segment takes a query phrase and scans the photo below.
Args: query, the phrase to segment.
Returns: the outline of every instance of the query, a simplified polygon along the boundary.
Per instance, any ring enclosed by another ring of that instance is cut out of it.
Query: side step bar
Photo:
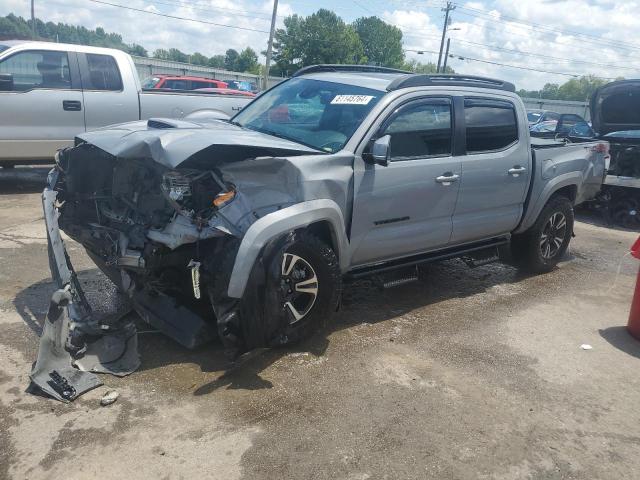
[[[462,246],[453,247],[423,254],[407,257],[378,264],[356,268],[348,272],[346,276],[348,280],[350,280],[411,266],[462,257],[471,256],[470,254],[484,250],[494,249],[509,244],[509,237],[500,237]]]

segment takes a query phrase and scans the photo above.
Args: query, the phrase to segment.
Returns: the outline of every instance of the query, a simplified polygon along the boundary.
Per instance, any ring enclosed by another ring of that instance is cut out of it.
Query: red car
[[[191,90],[207,88],[227,88],[227,83],[219,80],[209,78],[188,76],[155,75],[155,76],[149,77],[142,82],[142,89],[159,89],[182,90]]]
[[[204,93],[215,93],[227,95],[236,95],[250,97],[256,97],[256,93],[241,90],[226,88],[201,88],[196,90],[196,91]]]

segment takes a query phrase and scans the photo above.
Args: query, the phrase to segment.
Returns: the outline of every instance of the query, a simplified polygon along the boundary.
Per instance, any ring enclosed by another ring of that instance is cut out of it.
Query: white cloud
[[[539,0],[476,0],[460,4],[452,15],[451,54],[522,67],[581,75],[591,73],[604,77],[640,77],[640,0],[567,0],[563,1]],[[161,17],[81,0],[41,0],[36,2],[36,15],[48,21],[61,22],[93,28],[100,26],[109,31],[121,34],[125,42],[141,44],[151,52],[156,49],[175,47],[187,52],[198,51],[209,56],[223,53],[229,48],[241,49],[249,45],[259,52],[266,48],[273,0],[106,0],[110,2],[182,17],[204,19],[217,23],[264,31],[260,32],[227,28]],[[439,7],[433,8],[433,2],[412,1],[394,1],[392,5],[398,7],[379,11],[385,21],[400,26],[404,33],[404,47],[408,50],[438,51],[443,18]],[[563,83],[569,77],[456,59],[449,59],[449,64],[460,73],[487,75],[512,81],[520,88],[541,88],[546,82]],[[29,16],[29,3],[25,0],[1,0],[0,16],[11,12],[25,17]],[[308,13],[314,6],[301,7],[296,3],[280,3],[278,24],[282,25],[283,17],[294,13]],[[329,0],[323,8],[333,8],[349,22],[357,15],[371,15],[362,9],[351,15],[343,15],[347,7],[335,0]],[[437,61],[437,54],[407,52],[407,57],[423,61]],[[508,53],[495,47],[567,59],[561,60]],[[617,68],[579,63],[574,60],[599,64],[607,64],[633,68]],[[577,32],[603,39],[600,44],[593,38],[570,33]],[[517,21],[540,24],[536,27],[523,25]],[[627,48],[623,44],[633,44],[639,48]],[[374,12],[379,7],[369,6]]]
[[[46,21],[60,22],[92,28],[103,27],[106,31],[119,33],[126,43],[139,43],[151,52],[156,49],[174,47],[189,53],[198,51],[208,56],[223,54],[229,48],[240,50],[250,45],[259,53],[266,48],[270,23],[272,3],[267,1],[258,4],[247,1],[213,0],[201,0],[187,3],[182,0],[160,0],[153,2],[138,0],[108,0],[128,7],[180,17],[204,20],[211,22],[241,28],[228,28],[207,24],[163,17],[91,2],[87,0],[49,0],[41,3],[36,2],[36,16]],[[28,2],[21,0],[5,0],[0,3],[0,15],[11,13],[28,18],[30,14]],[[286,15],[294,12],[289,4],[280,3],[279,14]]]

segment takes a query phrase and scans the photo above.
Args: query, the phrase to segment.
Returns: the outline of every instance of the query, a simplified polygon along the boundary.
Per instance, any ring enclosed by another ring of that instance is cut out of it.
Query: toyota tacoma
[[[530,138],[525,107],[510,83],[480,77],[414,74],[379,67],[322,65],[305,68],[256,99],[230,120],[203,119],[199,122],[158,118],[115,126],[77,136],[74,147],[60,151],[43,195],[53,277],[59,288],[52,300],[32,378],[38,387],[60,400],[70,400],[100,382],[87,370],[126,374],[135,369],[139,361],[135,352],[135,327],[121,319],[101,319],[92,314],[66,253],[60,230],[83,246],[99,268],[125,293],[141,318],[189,348],[218,337],[233,357],[256,348],[282,345],[301,339],[327,320],[339,305],[343,280],[413,268],[422,263],[457,257],[479,264],[496,259],[507,249],[515,263],[534,272],[549,272],[563,256],[573,235],[573,206],[594,197],[601,187],[608,148],[606,142],[573,143]]]

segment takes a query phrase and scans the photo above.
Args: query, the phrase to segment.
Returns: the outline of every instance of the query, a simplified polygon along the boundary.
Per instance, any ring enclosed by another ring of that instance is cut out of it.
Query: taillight
[[[597,153],[602,153],[606,155],[610,154],[609,153],[609,144],[607,143],[599,143],[593,147],[592,150],[593,151]]]

